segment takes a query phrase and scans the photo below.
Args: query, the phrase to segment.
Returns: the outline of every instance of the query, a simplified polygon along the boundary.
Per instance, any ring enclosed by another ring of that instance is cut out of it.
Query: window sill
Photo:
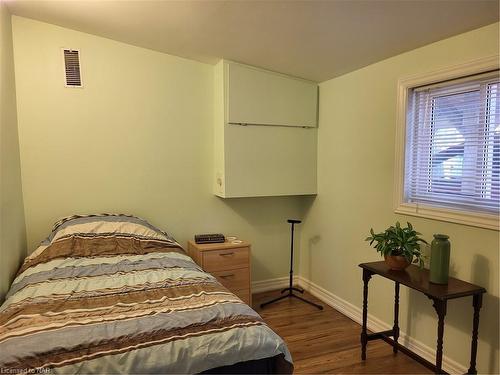
[[[395,213],[437,220],[471,226],[493,230],[499,231],[500,220],[498,215],[485,213],[477,213],[427,205],[411,203],[400,203],[395,209]]]

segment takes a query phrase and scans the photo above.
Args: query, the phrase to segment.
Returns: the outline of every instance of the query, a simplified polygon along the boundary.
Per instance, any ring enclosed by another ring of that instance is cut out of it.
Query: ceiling
[[[53,1],[7,0],[8,9],[14,14],[113,39],[135,45],[212,64],[223,58],[261,67],[320,82],[415,48],[498,21],[499,17],[499,0],[352,0],[308,1],[208,0],[199,1],[95,0],[61,0]]]

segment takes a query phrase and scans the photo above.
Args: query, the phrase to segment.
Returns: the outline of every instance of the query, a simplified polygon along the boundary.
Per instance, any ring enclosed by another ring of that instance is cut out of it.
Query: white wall
[[[54,221],[61,216],[77,213],[102,212],[123,212],[138,215],[169,231],[183,244],[197,232],[221,232],[247,239],[253,243],[253,280],[286,276],[288,253],[288,226],[285,219],[302,214],[299,198],[259,198],[223,200],[214,196],[212,186],[214,150],[213,141],[214,66],[207,65],[24,18],[13,17],[13,25],[21,158],[28,241],[30,252],[48,234]],[[83,88],[64,88],[61,47],[81,49]]]
[[[380,232],[398,220],[404,223],[409,220],[430,242],[433,233],[444,233],[449,235],[452,243],[451,258],[452,275],[484,287],[488,290],[481,313],[479,340],[478,367],[480,372],[499,373],[499,233],[495,231],[394,214],[392,206],[393,198],[397,80],[401,77],[422,73],[499,53],[499,23],[441,41],[389,59],[320,84],[320,101],[318,145],[318,196],[306,218],[302,235],[301,274],[332,293],[358,307],[362,304],[362,283],[359,263],[380,260],[375,250],[365,241],[371,227]],[[400,320],[402,330],[431,348],[436,346],[436,315],[429,300],[421,294],[402,288]],[[472,299],[450,301],[446,321],[444,347],[444,354],[468,368],[472,322]],[[369,312],[392,326],[394,284],[375,276],[370,282]]]
[[[1,302],[26,252],[26,244],[24,214],[20,171],[19,148],[16,109],[15,84],[12,41],[11,16],[3,3],[0,1],[0,300]]]

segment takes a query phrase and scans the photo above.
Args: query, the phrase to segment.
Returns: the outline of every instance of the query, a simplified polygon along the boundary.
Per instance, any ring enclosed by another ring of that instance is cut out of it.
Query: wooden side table
[[[382,339],[392,344],[394,353],[397,353],[398,349],[402,349],[416,359],[439,374],[444,373],[442,369],[444,322],[447,309],[447,300],[471,296],[473,297],[473,325],[469,374],[477,374],[476,363],[479,320],[479,314],[482,303],[482,294],[486,292],[485,288],[454,278],[449,278],[448,284],[444,285],[429,283],[429,270],[421,269],[413,264],[403,271],[390,270],[384,261],[379,262],[363,263],[359,265],[363,270],[363,322],[361,336],[362,353],[361,354],[362,360],[366,360],[366,349],[368,341]],[[436,360],[435,366],[398,343],[399,333],[399,294],[400,284],[407,286],[424,294],[433,301],[433,306],[438,316]],[[369,334],[367,332],[368,284],[372,275],[379,275],[395,282],[394,321],[394,325],[391,330]]]
[[[230,242],[207,244],[197,244],[193,241],[188,241],[188,253],[203,270],[210,273],[217,278],[218,281],[247,304],[251,306],[252,299],[251,292],[251,268],[250,264],[251,256],[251,244],[246,241],[236,244]]]

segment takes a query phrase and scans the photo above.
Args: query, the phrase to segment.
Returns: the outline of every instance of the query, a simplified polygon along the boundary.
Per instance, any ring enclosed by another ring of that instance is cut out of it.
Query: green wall
[[[478,369],[482,372],[499,373],[499,232],[425,219],[393,214],[393,197],[397,80],[402,77],[426,72],[478,58],[499,54],[499,26],[495,24],[438,42],[380,62],[321,84],[318,143],[318,195],[306,217],[302,233],[301,275],[356,306],[361,307],[362,290],[361,271],[356,265],[363,262],[379,260],[377,253],[364,240],[371,226],[381,231],[397,220],[403,222],[410,221],[429,241],[434,233],[449,233],[452,242],[451,267],[453,276],[484,286],[488,289],[481,315]],[[430,347],[435,349],[436,331],[436,317],[430,302],[426,297],[403,288],[401,302],[401,329]],[[450,301],[445,326],[445,355],[468,367],[472,313],[471,300]],[[370,283],[369,313],[392,325],[393,284],[374,276]]]
[[[212,66],[128,45],[24,18],[14,17],[13,22],[21,165],[29,251],[47,235],[54,220],[67,214],[106,211],[134,213],[171,232],[183,243],[195,233],[218,231],[248,239],[254,243],[253,280],[262,280],[286,275],[288,266],[288,217],[308,214],[301,233],[300,273],[315,283],[357,306],[361,306],[361,274],[357,263],[379,259],[364,241],[369,228],[382,229],[397,220],[410,221],[429,239],[436,231],[449,234],[452,241],[452,272],[456,276],[488,288],[481,317],[478,363],[481,372],[498,372],[499,244],[498,232],[431,220],[395,215],[392,211],[396,101],[396,85],[399,78],[498,53],[498,24],[457,36],[386,60],[321,84],[318,147],[318,195],[316,199],[294,197],[235,199],[223,200],[212,195],[214,74]],[[431,347],[435,345],[435,313],[426,297],[402,289],[401,329]],[[445,354],[464,365],[468,363],[472,308],[469,300],[450,302],[445,331]],[[388,323],[392,321],[392,284],[375,278],[371,280],[370,313]],[[84,89],[64,89],[61,47],[81,49]]]
[[[54,221],[65,215],[94,212],[123,212],[138,215],[169,231],[183,244],[197,232],[221,232],[247,239],[253,243],[253,280],[260,280],[283,276],[287,274],[288,232],[287,218],[302,213],[299,198],[260,198],[223,200],[214,196],[212,187],[214,154],[213,143],[214,66],[204,64],[24,18],[14,17],[13,24],[22,174],[29,252],[48,234]],[[81,49],[83,88],[64,88],[61,47]]]
[[[23,202],[21,182],[16,107],[16,102],[11,23],[11,17],[4,3],[0,2],[0,300],[1,302],[19,266],[26,253],[26,241]]]

